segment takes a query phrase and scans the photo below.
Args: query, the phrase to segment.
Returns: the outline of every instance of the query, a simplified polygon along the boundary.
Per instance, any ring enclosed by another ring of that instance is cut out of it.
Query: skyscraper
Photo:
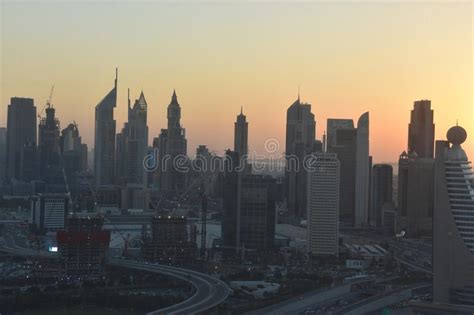
[[[241,107],[241,111],[240,113],[237,117],[237,119],[235,123],[234,136],[234,151],[239,153],[242,157],[248,155],[248,122],[246,121],[246,117],[243,113],[243,109]]]
[[[36,123],[36,108],[34,105],[34,100],[29,98],[23,98],[13,97],[8,107],[7,128],[6,161],[6,176],[7,180],[17,179],[18,180],[22,180],[22,173],[21,166],[24,147],[26,144],[30,144],[36,147],[37,140]]]
[[[449,129],[447,133],[447,141],[436,141],[435,186],[433,246],[433,302],[440,303],[474,305],[474,188],[473,173],[468,157],[460,145],[467,139],[467,133],[462,127],[456,126]]]
[[[429,100],[414,101],[414,108],[411,112],[411,118],[408,133],[408,153],[415,152],[421,158],[433,158],[434,135],[435,127],[433,120],[434,113],[431,109],[431,101]]]
[[[382,227],[383,223],[382,219],[383,215],[382,211],[384,204],[392,202],[393,184],[393,169],[391,165],[387,164],[375,164],[372,168],[371,193],[370,195],[371,197],[369,221],[371,226]]]
[[[176,166],[181,166],[187,157],[187,141],[185,137],[185,130],[181,125],[180,121],[181,115],[181,108],[178,102],[176,92],[174,91],[167,110],[168,128],[160,133],[161,142],[160,149],[163,144],[163,152],[159,153],[160,157],[159,162],[163,167],[164,172],[160,174],[164,177],[160,181],[162,184],[162,193],[170,197],[179,195],[184,190],[186,179],[186,174]]]
[[[312,169],[308,174],[308,212],[307,217],[308,226],[307,231],[308,235],[307,242],[307,249],[309,254],[325,256],[328,255],[338,256],[338,250],[339,207],[339,192],[340,166],[336,153],[316,153],[314,156],[314,162],[312,165]]]
[[[354,226],[364,226],[368,224],[369,200],[369,180],[370,182],[369,174],[370,170],[369,151],[369,113],[365,112],[359,119],[357,125],[357,139],[356,162],[355,204],[355,219]]]
[[[260,251],[265,251],[272,250],[274,246],[275,230],[275,180],[269,176],[245,174],[242,178],[240,193],[238,227],[238,243],[240,248],[250,249]]]
[[[285,171],[286,187],[286,192],[287,206],[290,213],[297,217],[304,217],[306,213],[307,176],[303,164],[305,157],[310,155],[314,151],[315,141],[315,132],[316,124],[314,115],[311,111],[311,105],[307,103],[301,103],[298,95],[298,99],[288,108],[287,113],[286,138],[286,160],[287,166]]]
[[[398,174],[397,195],[397,199],[398,212],[400,217],[407,217],[407,202],[408,190],[407,192],[408,186],[408,170],[409,160],[413,158],[413,154],[409,154],[404,150],[399,157],[398,166]]]
[[[332,145],[328,142],[328,152],[336,153],[340,164],[339,198],[339,221],[346,226],[354,226],[355,204],[355,189],[356,167],[357,133],[357,129],[353,127],[353,123],[349,124],[346,119],[341,121],[347,121],[343,126],[333,129],[334,133],[332,137],[334,141]]]
[[[48,103],[45,111],[47,117],[41,118],[38,129],[39,132],[38,137],[38,148],[40,159],[40,177],[44,180],[53,176],[57,175],[60,165],[60,145],[59,141],[60,133],[60,122],[55,116],[55,108]]]
[[[327,147],[328,152],[332,147],[336,145],[337,141],[337,137],[336,139],[338,129],[352,129],[354,128],[354,124],[352,119],[334,119],[331,118],[327,119],[327,141],[326,139]]]
[[[143,161],[148,151],[148,137],[147,114],[147,103],[143,91],[135,102],[132,109],[129,95],[128,100],[128,122],[125,123],[121,134],[117,134],[117,149],[116,147],[117,156],[116,160],[117,166],[117,182],[122,185],[135,184],[147,186],[147,174],[143,165]]]
[[[6,173],[5,175],[6,170],[5,165],[6,167],[6,158],[7,154],[6,149],[7,129],[4,127],[0,127],[0,185],[1,185],[6,177]]]
[[[115,180],[115,158],[116,122],[114,118],[114,108],[116,107],[117,99],[117,88],[118,70],[116,70],[116,75],[114,87],[95,108],[95,125],[94,158],[94,173],[97,186],[114,184]]]
[[[78,125],[75,123],[70,123],[66,128],[61,131],[60,142],[60,149],[62,160],[62,164],[66,177],[67,184],[72,195],[76,194],[79,187],[77,180],[78,173],[85,172],[87,171],[87,145],[82,143],[81,137],[79,133]]]

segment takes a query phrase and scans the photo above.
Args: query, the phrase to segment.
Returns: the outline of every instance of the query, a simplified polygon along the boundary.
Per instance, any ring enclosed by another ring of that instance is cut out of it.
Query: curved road
[[[175,267],[156,264],[150,264],[128,260],[112,259],[109,264],[116,266],[145,271],[158,273],[178,278],[191,283],[194,288],[194,294],[188,299],[178,304],[162,309],[148,313],[149,315],[168,314],[196,314],[210,309],[220,304],[227,298],[231,291],[229,287],[222,281],[212,276],[186,269]]]
[[[156,264],[150,264],[143,262],[137,262],[132,260],[116,259],[109,259],[108,264],[121,267],[151,272],[158,273],[177,278],[185,281],[191,283],[194,288],[194,293],[190,298],[178,304],[162,309],[148,313],[149,315],[168,314],[196,314],[211,309],[224,301],[231,292],[231,289],[222,281],[212,276],[191,270],[175,267]],[[45,258],[58,258],[57,253],[53,253],[42,251],[38,251],[25,248],[21,248],[13,244],[6,245],[5,242],[0,242],[0,251],[4,251],[17,256],[41,256]]]

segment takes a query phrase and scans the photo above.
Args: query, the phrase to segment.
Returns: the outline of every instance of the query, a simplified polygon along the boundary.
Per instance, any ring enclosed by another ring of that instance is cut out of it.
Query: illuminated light
[[[48,249],[49,252],[58,252],[58,247],[56,246],[50,246]]]

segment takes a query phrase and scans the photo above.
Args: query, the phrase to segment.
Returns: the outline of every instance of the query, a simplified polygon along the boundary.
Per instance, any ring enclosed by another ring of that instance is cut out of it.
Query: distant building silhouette
[[[21,159],[27,156],[24,153],[25,145],[36,148],[37,139],[36,114],[36,108],[34,105],[34,100],[29,98],[23,98],[13,97],[8,106],[7,129],[6,160],[6,176],[7,180],[31,180],[23,176],[24,171],[20,166],[27,164],[25,160]]]
[[[337,154],[337,158],[340,163],[340,181],[339,185],[340,189],[339,196],[340,200],[339,205],[340,209],[339,214],[341,223],[347,226],[368,226],[369,209],[370,172],[371,162],[369,154],[369,113],[365,112],[358,120],[357,128],[354,128],[353,120],[345,119],[328,119],[328,139],[327,148],[328,152],[333,152]]]
[[[38,148],[40,160],[40,178],[47,181],[53,177],[62,176],[60,165],[60,122],[55,116],[55,108],[48,104],[45,110],[47,117],[41,118],[38,129],[39,132],[38,137]]]
[[[0,185],[3,183],[6,177],[6,164],[7,152],[6,148],[7,136],[7,129],[4,127],[0,127]]]
[[[379,227],[383,227],[383,206],[387,203],[392,203],[393,185],[393,169],[391,165],[387,164],[376,164],[372,166],[371,183],[371,196],[369,221],[371,226]]]
[[[243,109],[242,108],[240,113],[237,117],[237,119],[235,123],[234,136],[234,151],[238,152],[239,154],[243,156],[248,155],[248,122],[246,121],[246,117],[243,113]]]
[[[474,306],[474,183],[472,179],[474,174],[467,156],[461,146],[467,137],[466,131],[461,126],[456,126],[449,129],[447,133],[447,141],[436,141],[434,220],[433,243],[433,302],[438,303],[460,304]]]
[[[226,151],[223,194],[224,210],[222,228],[222,233],[223,245],[238,252],[244,249],[248,249],[262,251],[273,249],[275,233],[275,199],[276,187],[274,179],[261,175],[251,175],[242,171],[242,167],[239,162],[240,155],[236,152],[228,150]]]
[[[369,113],[365,112],[359,119],[357,125],[357,139],[356,162],[355,207],[355,220],[354,225],[359,227],[368,225],[369,201],[370,175],[369,143]]]
[[[248,122],[246,121],[246,117],[243,113],[243,108],[237,118],[236,122],[234,124],[234,151],[239,153],[239,154],[246,164],[248,153]]]
[[[88,155],[87,148],[87,144],[83,144],[78,127],[76,123],[70,123],[66,128],[61,131],[60,141],[60,148],[62,164],[66,176],[66,180],[70,191],[73,195],[78,194],[79,184],[77,181],[77,177],[79,173],[85,173],[87,170],[87,161]]]
[[[287,165],[285,174],[286,186],[286,195],[288,211],[293,215],[300,218],[306,216],[307,190],[307,178],[305,169],[303,167],[303,162],[306,156],[308,156],[314,151],[315,143],[315,134],[316,124],[314,115],[311,111],[311,105],[300,101],[299,95],[298,98],[287,110],[286,133],[286,155]]]
[[[416,153],[406,154],[405,152],[400,156],[399,165],[399,184],[398,188],[399,212],[398,225],[400,229],[406,230],[408,237],[414,237],[429,236],[432,232],[433,203],[434,185],[434,160],[430,158],[419,158]]]
[[[411,112],[411,117],[408,134],[408,153],[416,152],[419,158],[433,158],[434,138],[435,127],[433,120],[434,113],[431,107],[431,101],[429,100],[414,101],[414,108]]]
[[[160,181],[161,185],[160,191],[168,197],[178,196],[184,191],[186,180],[186,174],[175,166],[182,166],[183,161],[187,156],[187,141],[185,137],[185,130],[181,125],[180,121],[181,117],[181,108],[178,102],[176,92],[174,91],[167,111],[168,125],[168,129],[162,129],[159,139],[158,146],[164,150],[159,152],[159,164],[162,171],[161,175],[162,177]]]
[[[408,139],[408,152],[405,151],[400,155],[398,169],[398,206],[398,216],[397,221],[398,229],[406,230],[408,236],[413,237],[427,236],[432,234],[432,227],[434,183],[433,184],[434,172],[433,147],[434,143],[434,128],[433,119],[434,113],[431,109],[431,102],[428,100],[415,101],[414,108],[411,112],[411,118],[409,126]]]
[[[148,137],[147,114],[147,103],[144,95],[142,91],[139,97],[135,102],[134,106],[131,108],[130,97],[128,99],[128,122],[125,123],[121,133],[117,135],[116,160],[117,174],[117,183],[121,185],[126,185],[130,184],[147,186],[147,173],[143,165],[144,159],[148,151]]]
[[[307,231],[308,235],[307,242],[307,250],[309,254],[320,256],[338,256],[338,250],[339,209],[339,194],[340,166],[336,153],[315,153],[314,158],[313,168],[308,174],[308,207],[307,220],[308,224]]]
[[[357,130],[354,126],[352,120],[342,119],[343,120],[331,119],[332,123],[328,118],[328,121],[328,152],[335,152],[340,163],[339,199],[339,221],[346,226],[353,226],[354,222],[355,208],[355,189],[356,167],[357,134]],[[329,128],[330,122],[333,127]]]
[[[116,74],[115,83],[113,88],[95,108],[95,129],[94,152],[94,173],[97,186],[104,185],[111,185],[115,183],[115,152],[116,130],[116,122],[114,118],[114,109],[117,103],[117,72]]]

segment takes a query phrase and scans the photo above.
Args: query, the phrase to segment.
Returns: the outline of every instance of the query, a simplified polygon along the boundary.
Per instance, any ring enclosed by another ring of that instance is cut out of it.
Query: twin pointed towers
[[[97,186],[111,185],[147,187],[148,174],[143,165],[148,150],[147,102],[142,91],[132,107],[130,97],[130,91],[128,91],[128,119],[125,123],[120,133],[116,134],[116,124],[113,111],[117,104],[117,91],[118,73],[117,71],[114,87],[96,107],[95,122],[95,133],[94,170]],[[159,159],[168,154],[172,158],[179,155],[186,156],[186,147],[185,130],[180,125],[181,110],[175,90],[167,110],[168,128],[161,130],[160,138],[162,142]],[[183,190],[185,182],[183,174],[173,174],[171,162],[169,175],[161,176],[163,183],[162,190],[171,193]]]

